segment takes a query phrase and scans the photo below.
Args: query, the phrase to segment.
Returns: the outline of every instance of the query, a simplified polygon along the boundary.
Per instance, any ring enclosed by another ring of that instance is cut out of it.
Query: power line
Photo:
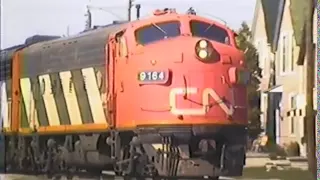
[[[123,20],[125,19],[116,14],[111,11],[111,9],[113,10],[117,8],[123,8],[126,6],[116,6],[104,7],[88,6],[87,7],[88,11],[86,15],[89,16],[91,16],[91,14],[90,10],[96,9],[97,10],[101,10],[109,13],[115,16],[121,20]],[[131,21],[131,10],[134,5],[134,0],[128,0],[128,5],[127,20],[130,21]],[[139,12],[139,16],[140,15],[140,11],[141,5],[139,4],[138,3],[136,7]],[[88,18],[89,20],[89,17]]]
[[[169,1],[164,1],[169,3],[162,3],[164,2],[158,3],[147,1],[138,1],[135,3],[143,4],[141,5],[148,6],[155,6],[153,7],[160,6],[180,6],[178,7],[183,6],[189,6],[187,7],[193,6],[199,4],[194,2],[196,1],[189,1],[183,2],[183,5],[181,2]],[[206,6],[211,5],[217,4],[215,3],[217,2],[213,2],[210,0],[211,1],[206,1]],[[203,3],[202,1],[201,3]]]
[[[115,8],[111,7],[100,7],[92,6],[88,6],[86,7],[90,10],[100,10],[108,13],[116,17],[121,20],[124,20],[124,18],[115,13],[110,10]]]

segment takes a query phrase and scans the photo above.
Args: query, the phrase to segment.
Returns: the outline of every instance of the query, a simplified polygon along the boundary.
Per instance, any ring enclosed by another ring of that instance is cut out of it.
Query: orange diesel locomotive
[[[1,112],[2,130],[6,139],[6,160],[7,170],[42,171],[49,173],[76,168],[98,173],[104,170],[113,170],[119,175],[142,176],[172,176],[199,177],[208,176],[214,179],[221,175],[238,176],[242,174],[245,158],[245,147],[247,118],[246,85],[249,81],[249,73],[245,70],[243,53],[236,47],[235,33],[225,26],[211,20],[193,14],[179,14],[172,10],[157,11],[149,18],[132,22],[117,23],[83,32],[75,36],[63,38],[44,36],[29,38],[27,43],[2,52],[1,87]]]

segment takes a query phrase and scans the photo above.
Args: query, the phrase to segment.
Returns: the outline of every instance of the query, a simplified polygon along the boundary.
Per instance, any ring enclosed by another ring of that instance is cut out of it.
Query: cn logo
[[[171,108],[170,110],[172,114],[179,115],[204,115],[209,111],[210,105],[209,99],[212,97],[226,114],[231,116],[234,112],[234,110],[232,106],[228,107],[219,96],[214,89],[210,88],[206,88],[202,93],[202,108],[194,109],[189,108],[181,109],[177,108],[176,97],[178,95],[193,94],[197,94],[199,89],[195,88],[191,87],[192,88],[174,88],[170,91],[169,98],[169,104]]]

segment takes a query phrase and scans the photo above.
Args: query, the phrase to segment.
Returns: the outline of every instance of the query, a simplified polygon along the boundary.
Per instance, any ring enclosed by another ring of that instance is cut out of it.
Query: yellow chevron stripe
[[[35,102],[32,91],[31,90],[31,82],[29,78],[22,78],[24,79],[20,79],[20,83],[22,96],[25,106],[27,117],[29,125],[30,128],[39,127],[39,123],[37,114],[37,110],[35,106]]]
[[[84,77],[85,81],[85,85],[88,98],[92,114],[94,122],[94,123],[99,124],[107,124],[103,109],[100,93],[96,82],[96,77],[94,72],[94,68],[85,68],[87,69],[82,69],[82,73]]]
[[[8,101],[6,89],[7,83],[3,81],[4,82],[0,82],[0,101],[1,99],[0,106],[0,128],[1,126],[1,120],[3,123],[3,128],[9,128],[10,126],[10,116],[9,118],[10,112],[9,114],[10,110],[9,109],[11,105]]]
[[[6,128],[10,128],[11,126],[12,118],[11,120],[12,116],[12,100],[8,100],[7,105],[8,110],[7,114],[8,112],[8,117],[6,118],[8,118],[6,122],[6,124],[4,124],[5,129]]]
[[[72,126],[73,125],[79,125],[83,124],[81,116],[78,102],[76,92],[75,92],[73,83],[69,84],[71,79],[72,75],[70,71],[66,71],[64,72],[60,72],[59,75],[61,79],[61,82],[64,95],[66,102],[70,120]],[[68,90],[70,89],[69,85],[71,85],[71,91]]]
[[[56,126],[60,125],[59,117],[56,104],[52,93],[52,89],[50,77],[47,73],[46,75],[39,76],[40,87],[45,91],[40,93],[43,93],[42,96],[44,100],[45,108],[47,113],[49,125],[52,126]]]

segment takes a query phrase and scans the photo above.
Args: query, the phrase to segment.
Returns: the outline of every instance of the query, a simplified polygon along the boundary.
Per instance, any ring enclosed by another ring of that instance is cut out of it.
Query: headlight
[[[201,60],[206,60],[210,59],[213,51],[213,47],[212,45],[208,40],[202,39],[203,40],[199,40],[196,44],[195,49],[196,56]]]
[[[199,43],[199,47],[201,48],[205,48],[209,45],[208,44],[206,40],[200,40]]]
[[[202,49],[201,49],[198,54],[198,56],[202,59],[203,59],[207,58],[208,54],[208,52],[206,50]]]

